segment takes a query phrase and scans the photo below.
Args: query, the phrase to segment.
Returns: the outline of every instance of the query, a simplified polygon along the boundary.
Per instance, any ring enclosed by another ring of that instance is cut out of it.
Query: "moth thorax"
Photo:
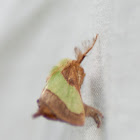
[[[83,82],[84,78],[85,75],[84,70],[80,65],[81,64],[77,63],[77,61],[73,60],[74,61],[70,61],[72,62],[66,67],[62,70],[62,73],[64,77],[70,85],[75,86],[79,91]]]

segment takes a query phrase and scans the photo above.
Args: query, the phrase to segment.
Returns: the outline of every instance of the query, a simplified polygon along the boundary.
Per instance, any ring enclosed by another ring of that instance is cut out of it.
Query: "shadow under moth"
[[[84,70],[80,65],[86,56],[86,55],[93,47],[97,39],[98,35],[95,36],[97,37],[93,40],[92,44],[87,47],[84,53],[78,48],[75,48],[76,58],[76,60],[66,59],[61,60],[51,71],[46,81],[46,84],[39,99],[37,101],[39,109],[38,110],[33,116],[35,118],[39,116],[43,116],[48,119],[54,120],[58,120],[64,122],[66,122],[73,125],[80,126],[84,125],[85,119],[85,117],[92,117],[95,121],[97,125],[98,129],[100,127],[101,123],[101,122],[100,118],[104,118],[103,117],[102,113],[96,109],[83,103],[80,90],[85,76]]]

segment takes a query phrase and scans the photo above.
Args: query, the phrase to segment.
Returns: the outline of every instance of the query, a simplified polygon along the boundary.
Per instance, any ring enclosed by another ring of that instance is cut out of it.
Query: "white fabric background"
[[[140,7],[140,3],[138,0],[130,1],[122,1],[120,0],[111,2],[110,0],[76,0],[67,1],[69,0],[27,0],[6,0],[4,1],[0,1],[0,96],[0,139],[9,140],[47,140],[72,140],[76,139],[81,140],[124,140],[139,139],[140,137],[139,130],[140,118],[139,90],[139,72],[140,68],[139,61],[139,30],[140,21],[139,17]],[[93,50],[87,56],[82,64],[86,73],[86,77],[81,90],[84,102],[97,108],[102,111],[105,117],[101,128],[97,129],[94,122],[91,118],[86,119],[85,127],[75,127],[59,122],[49,121],[41,117],[35,120],[32,120],[31,115],[36,111],[37,107],[36,101],[39,97],[43,88],[49,70],[61,59],[67,57],[74,59],[74,52],[73,50],[75,45],[80,46],[81,41],[86,40],[91,40],[96,33],[99,33],[99,38]]]

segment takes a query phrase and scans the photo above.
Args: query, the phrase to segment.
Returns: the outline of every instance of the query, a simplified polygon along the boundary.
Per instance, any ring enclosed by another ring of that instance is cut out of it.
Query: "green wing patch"
[[[58,66],[54,66],[50,72],[50,76],[51,75],[56,72],[59,71],[59,67]]]
[[[74,86],[69,85],[67,81],[66,81],[61,73],[61,71],[57,71],[59,72],[54,73],[47,82],[47,84],[45,88],[48,89],[60,98],[65,104],[70,111],[75,113],[79,114],[84,112],[84,109],[82,101],[80,95]]]
[[[71,60],[72,59],[64,58],[66,59],[62,59],[58,64],[59,65],[54,66],[50,72],[50,75],[54,74],[55,72],[62,71],[64,67],[66,67],[69,63]]]

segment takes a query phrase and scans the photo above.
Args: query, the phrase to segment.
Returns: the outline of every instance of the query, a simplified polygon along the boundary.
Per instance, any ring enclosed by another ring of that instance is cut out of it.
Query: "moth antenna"
[[[80,60],[80,59],[82,55],[82,51],[77,47],[74,48],[75,54],[75,58],[76,56],[77,61]]]
[[[77,62],[80,63],[82,62],[87,54],[94,46],[98,37],[98,33],[93,41],[92,45],[90,46],[92,47],[86,48],[88,49],[84,52],[86,53],[81,53],[81,51],[76,51],[76,47],[75,50],[75,51],[77,55]],[[78,55],[77,52],[80,52]]]

